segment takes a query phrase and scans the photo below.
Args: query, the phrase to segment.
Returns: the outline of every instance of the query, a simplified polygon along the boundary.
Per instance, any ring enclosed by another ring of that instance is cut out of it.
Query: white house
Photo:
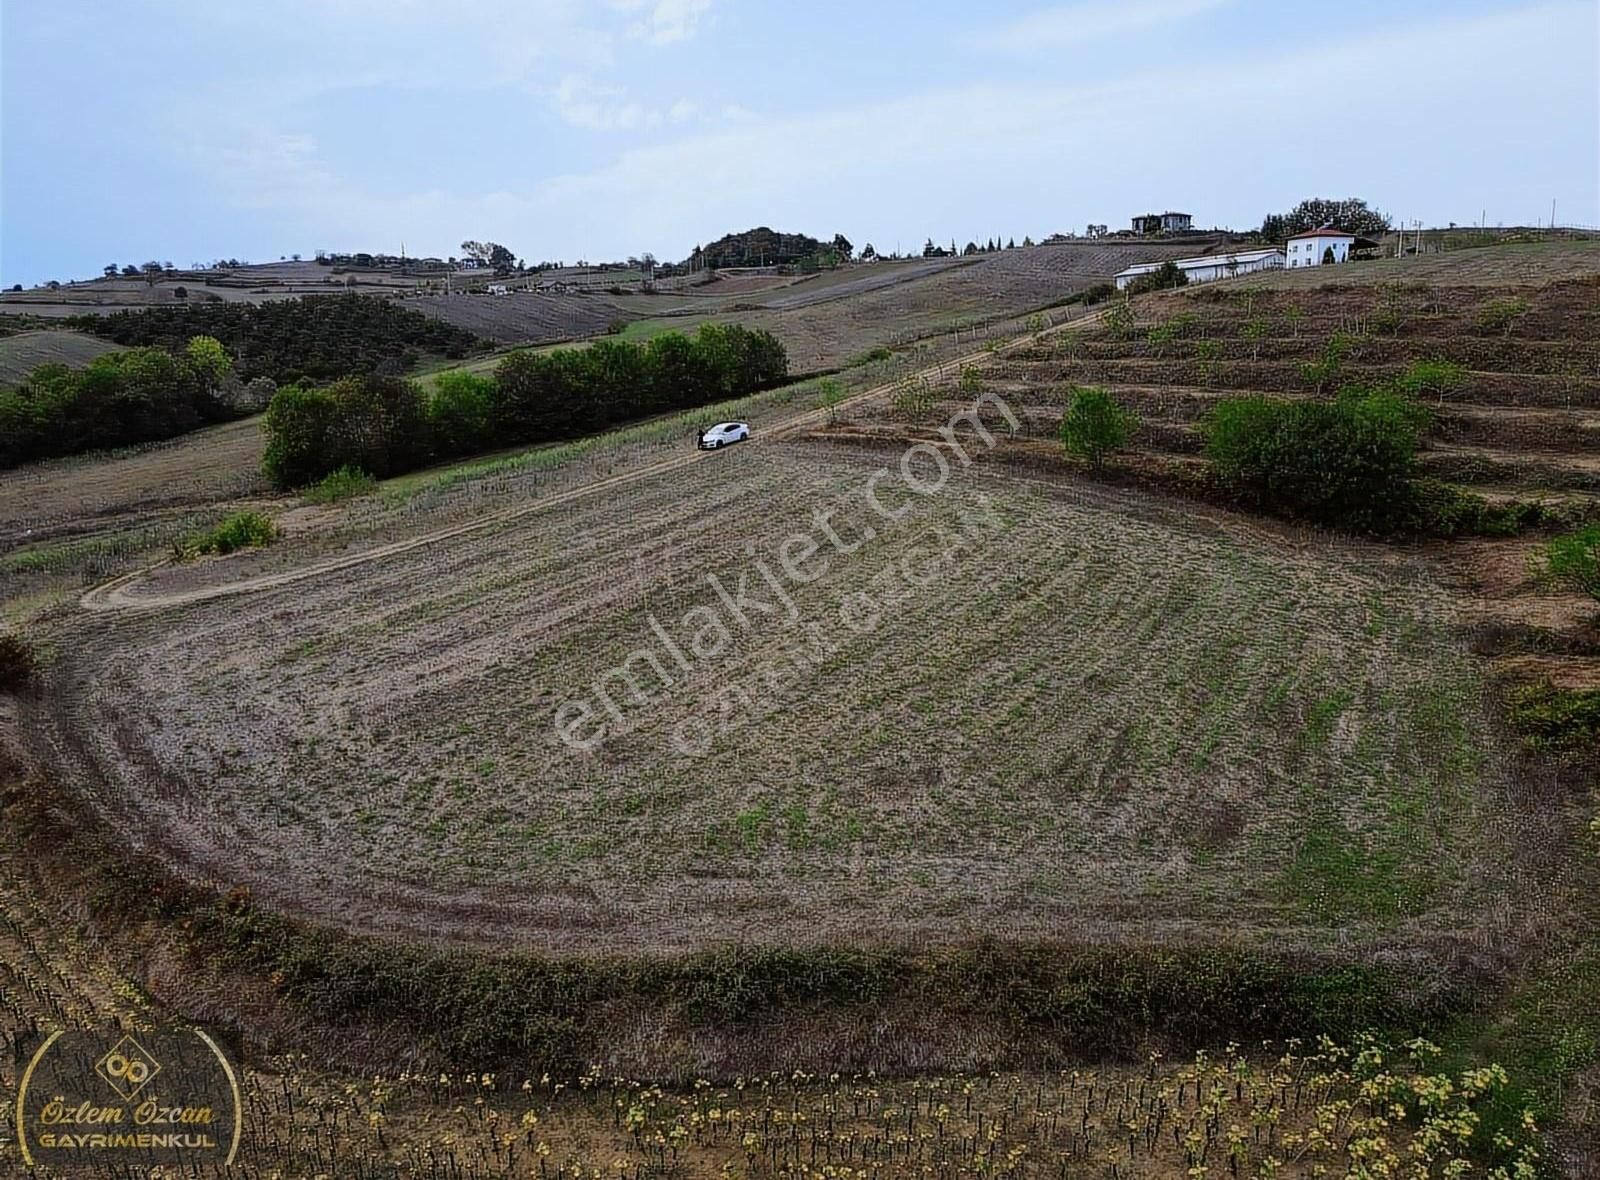
[[[1191,283],[1199,283],[1246,274],[1262,270],[1280,268],[1285,265],[1285,256],[1280,250],[1268,248],[1174,260],[1175,264]],[[1135,280],[1159,269],[1165,263],[1153,262],[1130,266],[1113,277],[1118,290],[1125,288]]]
[[[1292,236],[1288,239],[1286,250],[1287,266],[1293,268],[1345,262],[1358,240],[1357,235],[1325,227]]]

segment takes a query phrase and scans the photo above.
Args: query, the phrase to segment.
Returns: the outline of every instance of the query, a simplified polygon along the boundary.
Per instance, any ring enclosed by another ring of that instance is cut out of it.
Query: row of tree
[[[160,347],[141,347],[103,355],[79,370],[56,363],[38,367],[17,387],[0,390],[0,467],[11,467],[38,459],[127,446],[167,438],[243,413],[242,405],[228,394],[233,375],[231,360],[221,343],[210,336],[196,336],[176,353]]]
[[[353,374],[371,373],[386,361],[409,365],[428,353],[458,359],[487,344],[471,333],[383,298],[357,294],[309,296],[261,303],[219,302],[118,312],[110,315],[73,317],[66,322],[74,328],[124,345],[181,348],[188,337],[201,334],[218,338],[233,356],[239,373],[245,379],[264,376],[284,385],[302,380],[322,381]]]
[[[670,332],[642,345],[602,340],[586,348],[513,352],[501,360],[492,377],[458,371],[440,376],[431,394],[411,379],[374,374],[347,378],[321,388],[292,387],[279,390],[267,412],[265,465],[269,478],[280,487],[302,486],[345,467],[385,478],[432,462],[500,447],[529,444],[587,434],[627,420],[722,401],[780,383],[788,373],[785,348],[772,334],[732,325],[705,324],[692,337]]]
[[[1354,198],[1337,199],[1311,198],[1302,201],[1289,212],[1266,215],[1259,231],[1260,237],[1269,242],[1281,242],[1294,235],[1326,226],[1353,234],[1376,235],[1386,232],[1392,223],[1387,215],[1369,207],[1365,200]]]

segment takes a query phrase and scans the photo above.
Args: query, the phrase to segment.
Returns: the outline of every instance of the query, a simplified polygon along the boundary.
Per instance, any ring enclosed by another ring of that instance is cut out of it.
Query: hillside
[[[63,364],[73,368],[85,365],[96,357],[118,349],[119,345],[81,332],[64,330],[28,330],[0,337],[0,385],[18,382],[40,364]]]

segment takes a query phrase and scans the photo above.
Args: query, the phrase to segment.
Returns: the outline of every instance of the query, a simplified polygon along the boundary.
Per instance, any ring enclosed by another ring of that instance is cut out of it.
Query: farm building
[[[1192,227],[1192,215],[1185,213],[1168,211],[1158,214],[1148,214],[1132,217],[1132,230],[1138,234],[1173,233],[1188,233]]]
[[[1285,255],[1277,249],[1258,249],[1246,251],[1174,260],[1175,264],[1191,283],[1206,282],[1284,266]],[[1127,287],[1131,282],[1160,268],[1164,263],[1151,262],[1130,266],[1114,276],[1115,285],[1119,290]]]
[[[1361,236],[1327,227],[1324,227],[1291,236],[1288,240],[1286,251],[1287,266],[1293,268],[1346,262],[1353,251],[1377,248],[1377,243]]]

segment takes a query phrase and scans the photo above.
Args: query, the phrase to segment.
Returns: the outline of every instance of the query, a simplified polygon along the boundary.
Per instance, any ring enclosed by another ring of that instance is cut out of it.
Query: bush
[[[1105,389],[1081,386],[1075,390],[1062,420],[1061,437],[1067,452],[1089,462],[1092,468],[1099,470],[1108,454],[1123,447],[1138,423],[1133,413],[1122,408]]]
[[[303,497],[308,503],[325,504],[337,502],[369,494],[376,488],[377,482],[372,476],[356,467],[344,466],[331,473],[305,491]]]
[[[1441,404],[1446,396],[1459,391],[1465,383],[1467,370],[1461,364],[1441,359],[1421,359],[1413,362],[1395,382],[1396,390],[1414,398],[1436,397]]]
[[[1524,686],[1512,692],[1510,698],[1509,721],[1530,748],[1547,751],[1561,751],[1594,748],[1600,742],[1600,689],[1572,690],[1560,689],[1547,682]]]
[[[276,537],[278,531],[271,519],[257,512],[246,511],[234,514],[226,518],[210,531],[192,538],[182,549],[181,556],[208,554],[224,555],[242,549],[259,547],[271,543]]]
[[[1483,333],[1509,336],[1513,327],[1530,310],[1526,300],[1519,297],[1492,300],[1480,309],[1476,319],[1477,329]]]
[[[1162,290],[1176,289],[1188,283],[1187,274],[1172,261],[1168,260],[1160,265],[1157,269],[1130,282],[1125,290],[1129,296]]]
[[[1357,337],[1342,331],[1335,331],[1325,343],[1317,360],[1304,363],[1300,366],[1300,375],[1303,382],[1318,392],[1323,392],[1332,387],[1342,372],[1344,364],[1356,342]]]
[[[1389,532],[1414,520],[1414,475],[1417,432],[1415,408],[1394,394],[1357,391],[1332,402],[1292,401],[1256,396],[1223,400],[1213,409],[1205,424],[1207,455],[1220,477],[1254,497],[1268,511],[1365,532]]]
[[[1543,525],[1547,519],[1547,511],[1541,503],[1515,500],[1492,504],[1481,496],[1435,480],[1421,479],[1413,481],[1414,525],[1417,531],[1443,537],[1468,536],[1509,537]]]
[[[27,684],[38,671],[38,659],[31,645],[19,636],[12,634],[0,634],[0,690],[16,690]]]
[[[1544,555],[1546,570],[1549,577],[1600,600],[1600,524],[1595,524],[1573,533],[1556,538],[1547,544]]]

